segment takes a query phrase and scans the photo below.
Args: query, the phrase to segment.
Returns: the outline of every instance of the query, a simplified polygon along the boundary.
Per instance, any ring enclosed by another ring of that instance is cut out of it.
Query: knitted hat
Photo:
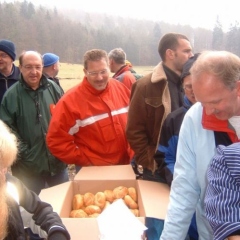
[[[16,57],[15,49],[15,45],[13,44],[14,43],[8,40],[0,40],[0,51],[2,51],[9,55],[12,59],[14,62]]]
[[[187,60],[188,61],[184,64],[183,69],[181,76],[181,81],[183,81],[183,80],[186,76],[190,75],[190,70],[193,64],[197,59],[200,54],[201,53],[196,53],[196,54]]]
[[[43,61],[44,67],[46,67],[50,66],[54,64],[58,61],[59,61],[59,56],[56,55],[52,53],[45,53],[43,56]]]

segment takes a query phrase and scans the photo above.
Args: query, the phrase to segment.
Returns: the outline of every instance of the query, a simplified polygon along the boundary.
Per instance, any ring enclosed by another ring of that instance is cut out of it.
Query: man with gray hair
[[[109,63],[110,71],[113,73],[115,73],[112,77],[117,80],[121,82],[131,90],[132,85],[136,82],[135,76],[131,73],[130,68],[126,63],[126,53],[120,48],[116,48],[112,50],[111,50],[108,55],[109,59]]]
[[[182,124],[179,136],[177,155],[170,195],[170,201],[162,235],[161,240],[177,239],[181,240],[185,239],[193,214],[196,210],[196,217],[199,240],[206,240],[213,239],[213,232],[206,218],[204,203],[204,199],[207,186],[207,169],[216,151],[216,147],[221,144],[227,146],[235,142],[239,142],[240,136],[240,129],[239,125],[240,117],[240,61],[239,57],[229,52],[223,51],[207,51],[202,53],[193,65],[190,71],[192,78],[192,86],[197,102],[186,114]]]

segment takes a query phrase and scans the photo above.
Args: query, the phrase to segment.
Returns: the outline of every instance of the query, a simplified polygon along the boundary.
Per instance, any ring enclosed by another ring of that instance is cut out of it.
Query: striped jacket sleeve
[[[231,235],[238,235],[234,233],[240,230],[240,143],[235,143],[227,147],[223,146],[218,146],[216,155],[214,157],[210,165],[207,173],[208,181],[208,185],[205,198],[205,204],[206,216],[214,232],[214,240],[223,240]]]

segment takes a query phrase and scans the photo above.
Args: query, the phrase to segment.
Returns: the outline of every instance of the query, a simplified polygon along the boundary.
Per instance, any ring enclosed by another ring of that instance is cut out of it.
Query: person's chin
[[[95,89],[99,90],[100,91],[105,89],[106,88],[106,84],[98,84],[100,85],[95,85]]]
[[[229,119],[228,116],[225,115],[220,113],[216,113],[218,114],[214,114],[217,119],[221,120],[225,120]]]

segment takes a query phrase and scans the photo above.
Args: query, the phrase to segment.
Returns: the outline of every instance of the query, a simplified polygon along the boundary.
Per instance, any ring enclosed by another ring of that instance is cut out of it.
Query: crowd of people
[[[165,220],[150,218],[146,218],[147,231],[146,236],[148,240],[167,240],[171,239],[190,240],[222,240],[226,239],[233,240],[240,239],[239,209],[240,196],[239,192],[240,126],[240,58],[228,51],[204,51],[194,54],[190,41],[185,35],[178,33],[167,33],[159,40],[158,51],[160,60],[151,73],[141,76],[135,73],[122,48],[115,48],[108,53],[101,49],[93,49],[86,51],[83,57],[83,68],[84,76],[81,82],[65,93],[58,78],[60,57],[53,53],[40,54],[36,51],[23,51],[19,57],[19,66],[15,66],[16,52],[14,43],[6,39],[0,40],[0,180],[1,210],[8,220],[0,224],[0,239],[17,239],[16,236],[28,235],[30,239],[57,239],[61,240],[70,239],[70,235],[57,214],[53,212],[50,205],[41,201],[38,196],[42,189],[68,181],[67,165],[74,164],[78,171],[84,166],[99,166],[131,164],[136,173],[141,175],[142,180],[152,181],[168,184],[170,188],[170,199]],[[31,224],[24,230],[24,225],[15,220],[22,218],[19,212],[20,205],[26,212]],[[19,191],[19,200],[12,199],[8,192],[9,184]]]

